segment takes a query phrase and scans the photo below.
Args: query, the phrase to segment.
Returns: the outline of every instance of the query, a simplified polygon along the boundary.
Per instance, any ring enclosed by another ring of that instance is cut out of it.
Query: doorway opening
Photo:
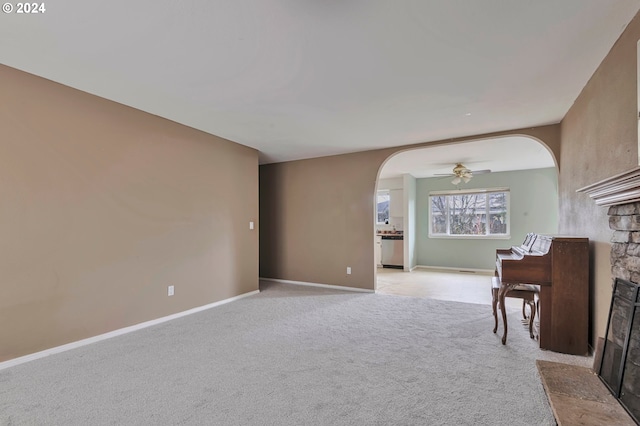
[[[380,168],[376,187],[375,238],[376,292],[484,304],[491,304],[491,277],[494,269],[496,249],[520,245],[528,232],[551,234],[558,232],[558,174],[555,160],[547,146],[537,139],[529,136],[513,135],[422,147],[398,152],[389,157]],[[474,205],[454,206],[445,212],[436,210],[433,199],[435,194],[451,194],[452,203],[465,199],[461,194],[481,193],[497,188],[508,191],[510,203],[499,212],[494,199],[477,197],[473,198]],[[382,242],[392,235],[401,236],[401,268],[386,267],[388,259],[383,257]],[[473,226],[457,226],[466,220],[473,221]],[[459,176],[454,169],[464,166]],[[492,226],[499,219],[501,226]],[[388,193],[390,198],[379,197]]]

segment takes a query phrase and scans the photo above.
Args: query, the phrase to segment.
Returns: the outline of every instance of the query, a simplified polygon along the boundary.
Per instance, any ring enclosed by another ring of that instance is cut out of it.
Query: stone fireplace
[[[640,418],[640,291],[640,280],[640,167],[578,190],[586,193],[600,206],[608,206],[609,228],[613,231],[610,257],[613,282],[613,290],[606,331],[599,365],[594,365],[596,372],[614,395],[637,422]]]
[[[613,231],[611,253],[611,260],[612,274],[614,278],[621,278],[638,283],[640,282],[640,202],[633,202],[633,203],[610,206],[608,211],[609,219],[609,226]]]
[[[611,254],[611,265],[613,278],[620,278],[640,283],[640,166],[627,172],[614,176],[578,190],[587,194],[593,199],[598,206],[608,206],[609,224],[610,229],[613,230]]]

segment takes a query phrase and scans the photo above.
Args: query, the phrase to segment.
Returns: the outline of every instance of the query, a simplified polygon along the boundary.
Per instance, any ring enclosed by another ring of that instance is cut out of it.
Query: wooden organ
[[[583,355],[588,354],[589,284],[589,243],[587,238],[548,236],[529,233],[521,246],[496,250],[496,264],[495,275],[499,280],[498,301],[501,311],[504,328],[502,343],[506,344],[507,328],[507,321],[504,303],[505,295],[519,285],[528,284],[539,286],[538,315],[539,320],[538,335],[540,348],[568,354]]]

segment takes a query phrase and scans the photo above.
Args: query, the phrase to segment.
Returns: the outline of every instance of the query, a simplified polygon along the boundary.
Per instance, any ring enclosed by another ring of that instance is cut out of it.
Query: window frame
[[[430,191],[428,195],[428,209],[429,213],[428,220],[428,237],[436,239],[510,239],[511,223],[510,215],[511,211],[510,200],[510,189],[507,187],[499,187],[495,188],[486,188],[459,190],[437,191]],[[487,220],[490,216],[490,206],[488,200],[489,194],[493,193],[505,193],[506,215],[506,233],[502,234],[492,234],[488,233],[490,228],[485,225],[486,230],[484,234],[450,234],[451,225],[450,204],[447,200],[446,225],[447,230],[446,233],[433,233],[433,209],[432,197],[437,196],[443,196],[447,197],[471,194],[485,194],[486,199],[485,206],[485,213]]]
[[[375,218],[376,216],[376,225],[383,225],[388,224],[388,222],[391,218],[390,215],[391,193],[389,189],[379,189],[376,193],[376,199],[375,203],[376,209],[375,208],[376,213]],[[387,218],[387,223],[383,222],[378,222],[378,218],[379,214],[378,207],[379,202],[378,201],[378,197],[381,195],[386,195],[388,198],[388,206],[387,211],[388,215]]]

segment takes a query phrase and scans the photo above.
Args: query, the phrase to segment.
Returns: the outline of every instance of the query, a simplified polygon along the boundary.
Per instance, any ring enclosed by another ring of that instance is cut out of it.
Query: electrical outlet
[[[351,273],[351,267],[347,267],[347,274],[350,275]]]
[[[168,296],[173,296],[174,294],[174,287],[175,286],[171,285],[169,286],[168,287]]]
[[[249,229],[252,230],[254,229],[254,223],[255,222],[251,221],[249,223]]]

